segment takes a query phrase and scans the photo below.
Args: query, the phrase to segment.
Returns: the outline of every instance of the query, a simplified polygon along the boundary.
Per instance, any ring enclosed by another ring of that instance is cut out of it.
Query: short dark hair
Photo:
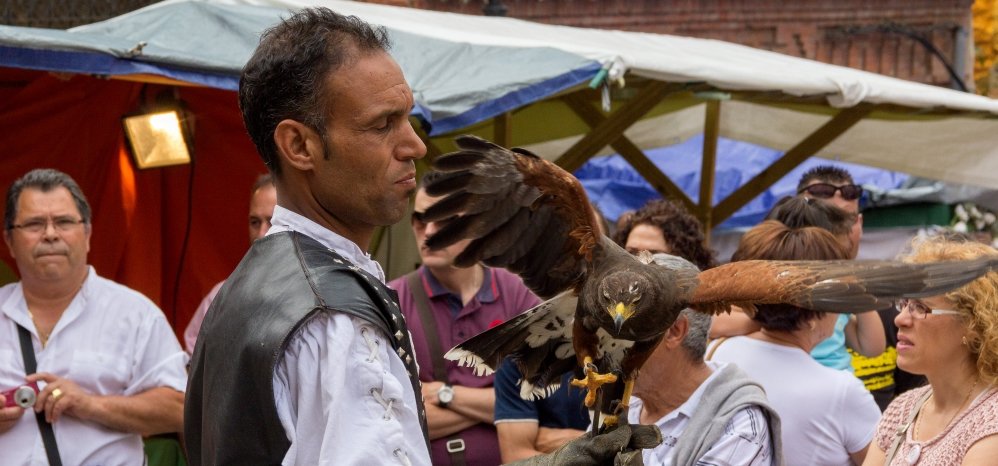
[[[88,226],[91,222],[91,210],[88,202],[80,187],[69,175],[54,169],[35,169],[27,173],[15,181],[8,190],[6,200],[5,223],[5,231],[10,231],[13,227],[17,212],[17,207],[20,195],[25,188],[37,189],[43,192],[49,192],[59,187],[65,187],[71,195],[84,223]]]
[[[829,165],[819,165],[805,172],[800,179],[797,188],[797,192],[801,191],[813,181],[817,181],[827,183],[836,183],[855,184],[852,175],[846,170],[837,166]]]
[[[269,186],[274,187],[275,185],[273,180],[273,176],[269,173],[259,175],[253,185],[251,191],[251,195],[255,193],[262,188]]]
[[[243,68],[239,88],[239,103],[245,126],[261,157],[269,170],[279,176],[281,172],[276,146],[273,136],[278,123],[286,118],[299,121],[319,133],[325,139],[326,115],[324,111],[329,103],[324,92],[328,75],[359,54],[388,50],[390,45],[386,30],[382,27],[376,28],[356,17],[340,15],[327,8],[306,8],[296,12],[276,26],[265,31],[255,52]]]
[[[775,220],[766,220],[748,231],[741,239],[738,247],[732,257],[732,261],[753,260],[845,260],[849,258],[849,252],[830,231],[817,227],[791,228]],[[766,304],[757,306],[759,311],[753,317],[764,329],[778,331],[792,331],[800,329],[805,323],[824,315],[824,313],[797,307],[789,304]]]
[[[696,217],[691,214],[681,205],[673,201],[665,199],[657,199],[648,202],[631,216],[629,220],[615,232],[613,238],[616,243],[622,247],[626,245],[627,239],[634,227],[643,224],[647,224],[658,228],[663,232],[664,238],[674,255],[682,257],[693,263],[702,270],[716,266],[716,260],[713,252],[705,244],[705,237],[702,225]]]

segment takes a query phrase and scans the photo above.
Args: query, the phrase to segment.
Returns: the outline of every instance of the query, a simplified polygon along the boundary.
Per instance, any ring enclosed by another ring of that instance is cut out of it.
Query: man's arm
[[[495,393],[493,387],[479,388],[472,388],[453,384],[454,398],[445,409],[459,414],[475,423],[492,423],[494,418]],[[433,405],[439,407],[439,401],[437,397],[438,390],[443,386],[443,382],[435,381],[423,384],[422,392],[426,406]]]
[[[545,453],[547,453],[536,448],[536,443],[539,432],[538,422],[534,421],[508,421],[496,423],[496,427],[501,457],[503,464],[528,458]]]
[[[854,351],[866,357],[874,357],[878,356],[884,352],[886,345],[886,339],[883,324],[877,311],[871,311],[858,314],[855,314],[855,318],[851,318],[844,331],[846,340],[846,345]]]
[[[733,306],[730,313],[722,313],[713,317],[709,334],[709,338],[712,339],[745,335],[755,332],[761,328],[759,324],[739,308]]]
[[[44,379],[47,385],[38,395],[38,399],[35,403],[35,412],[45,411],[45,419],[55,424],[63,414],[87,421],[92,421],[114,430],[145,435],[153,435],[168,432],[182,432],[184,428],[184,394],[168,387],[156,387],[131,396],[109,395],[103,396],[91,394],[72,381],[44,372],[28,375],[27,382],[33,382]],[[59,396],[51,395],[59,389]]]
[[[432,404],[427,400],[425,407],[430,440],[434,440],[451,435],[464,430],[479,423],[479,421],[470,418],[460,413]]]
[[[539,427],[536,421],[526,420],[522,421],[504,421],[495,423],[498,436],[502,461],[506,463],[528,458],[542,454],[551,453],[569,442],[583,435],[586,431],[568,428],[553,428]]]
[[[183,416],[184,394],[172,388],[162,387],[153,388],[131,396],[101,396],[91,394],[68,379],[58,377],[48,373],[37,373],[27,376],[27,382],[42,380],[47,383],[45,389],[41,391],[35,404],[35,412],[44,411],[49,422],[56,423],[63,414],[83,420],[95,422],[113,430],[149,435],[170,432],[183,432]],[[52,396],[59,389],[58,396]]]
[[[570,441],[582,436],[586,431],[582,430],[569,428],[559,428],[539,427],[537,438],[535,442],[536,449],[545,453],[550,453],[564,445]]]

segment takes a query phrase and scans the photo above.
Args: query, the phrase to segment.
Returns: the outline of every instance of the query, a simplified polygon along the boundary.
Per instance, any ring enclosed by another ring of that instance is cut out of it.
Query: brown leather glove
[[[508,466],[643,466],[641,449],[652,448],[662,443],[662,434],[656,425],[635,425],[623,424],[599,435],[594,435],[590,432],[566,444],[550,454],[537,456],[512,463]]]

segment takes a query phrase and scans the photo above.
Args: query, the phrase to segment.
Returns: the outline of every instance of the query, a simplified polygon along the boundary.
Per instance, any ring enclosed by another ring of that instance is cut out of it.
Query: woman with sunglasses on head
[[[929,385],[905,393],[891,403],[879,423],[876,436],[864,465],[993,465],[998,461],[998,312],[998,272],[992,272],[960,288],[940,296],[900,300],[895,321],[898,327],[897,364],[902,369],[927,376]],[[918,241],[904,261],[914,263],[969,259],[998,253],[994,248],[979,243],[930,238]]]

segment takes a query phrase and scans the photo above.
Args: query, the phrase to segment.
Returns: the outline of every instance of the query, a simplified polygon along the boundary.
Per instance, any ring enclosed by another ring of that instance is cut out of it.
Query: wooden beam
[[[657,81],[651,81],[635,95],[633,99],[611,114],[554,162],[571,173],[601,149],[617,139],[630,126],[658,104],[668,93],[672,88],[668,83]]]
[[[709,233],[713,227],[713,195],[715,183],[715,171],[720,122],[720,100],[713,99],[705,101],[704,137],[702,155],[702,161],[698,209],[697,214],[703,226],[704,231],[708,233],[704,238],[709,238]]]
[[[510,147],[512,140],[512,116],[511,112],[505,112],[494,117],[494,128],[493,142],[503,147]]]
[[[622,134],[609,145],[615,150],[650,183],[652,187],[664,197],[679,200],[691,211],[695,211],[695,206],[690,198],[663,173],[654,164],[637,146]],[[588,100],[576,93],[563,96],[561,99],[583,122],[592,128],[602,123],[606,118],[602,113],[590,104]]]
[[[722,201],[713,210],[713,220],[719,223],[731,216],[739,209],[780,179],[805,160],[812,156],[849,129],[873,110],[875,105],[869,104],[861,104],[840,111],[832,118],[785,153],[782,157]]]

